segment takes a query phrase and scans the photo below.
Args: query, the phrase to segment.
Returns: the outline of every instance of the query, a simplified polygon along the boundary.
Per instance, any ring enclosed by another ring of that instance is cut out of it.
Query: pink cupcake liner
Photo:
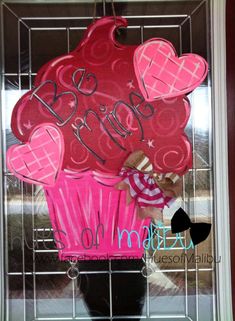
[[[91,260],[116,258],[117,259],[133,259],[142,258],[144,251],[143,242],[147,237],[150,218],[140,219],[137,215],[136,203],[134,202],[127,206],[126,199],[126,191],[117,190],[115,186],[122,178],[115,176],[110,176],[93,171],[88,171],[80,173],[62,171],[59,176],[55,186],[44,188],[49,210],[51,222],[54,232],[54,237],[59,253],[59,260],[83,260],[87,259]]]

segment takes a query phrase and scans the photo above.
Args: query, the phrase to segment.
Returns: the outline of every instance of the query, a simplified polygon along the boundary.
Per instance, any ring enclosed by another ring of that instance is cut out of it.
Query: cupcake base
[[[150,222],[150,218],[140,219],[137,215],[136,205],[134,201],[129,205],[126,204],[126,191],[117,190],[115,186],[122,178],[92,171],[88,171],[81,173],[66,172],[62,171],[59,176],[55,186],[45,188],[45,193],[48,205],[50,217],[54,233],[54,237],[59,253],[59,260],[94,260],[117,259],[137,259],[142,257],[144,252],[143,242],[147,238]]]

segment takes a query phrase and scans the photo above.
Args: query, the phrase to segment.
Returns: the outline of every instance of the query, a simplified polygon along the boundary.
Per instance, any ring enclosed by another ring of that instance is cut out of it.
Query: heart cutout
[[[139,87],[146,101],[153,101],[159,99],[181,96],[190,92],[202,83],[206,76],[208,71],[208,64],[201,56],[194,54],[185,54],[180,57],[178,57],[176,52],[171,43],[163,39],[154,38],[141,45],[135,50],[134,57],[134,67],[136,76],[138,81]]]
[[[26,182],[48,186],[54,185],[62,165],[64,150],[64,144],[61,132],[54,125],[48,124],[44,124],[34,130],[27,143],[19,145],[14,145],[9,148],[7,152],[7,166],[12,173],[21,180]]]

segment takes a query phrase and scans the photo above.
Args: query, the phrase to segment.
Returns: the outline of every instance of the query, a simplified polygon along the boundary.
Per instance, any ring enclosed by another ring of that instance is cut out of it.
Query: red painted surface
[[[74,51],[49,62],[39,70],[34,84],[37,88],[25,94],[17,103],[12,114],[12,129],[16,137],[23,142],[27,142],[30,134],[35,127],[44,123],[53,123],[61,129],[65,143],[65,150],[62,168],[76,171],[91,170],[98,170],[114,174],[118,173],[129,153],[139,149],[144,151],[151,161],[156,171],[161,173],[173,171],[180,174],[184,173],[191,167],[192,159],[191,146],[187,137],[184,132],[190,113],[190,105],[184,90],[181,96],[175,98],[159,99],[150,103],[145,100],[139,88],[133,62],[136,45],[122,45],[115,40],[114,33],[117,26],[126,26],[127,22],[124,18],[117,17],[115,26],[113,17],[104,17],[89,26],[82,41]],[[206,63],[200,56],[191,55],[194,62],[198,60],[202,61],[203,77],[198,75],[196,85],[205,75]],[[188,89],[189,91],[196,86],[194,82]],[[165,68],[172,68],[171,60]],[[153,147],[149,146],[149,142],[153,142]],[[168,79],[173,74],[168,72]],[[172,65],[177,65],[175,61]]]

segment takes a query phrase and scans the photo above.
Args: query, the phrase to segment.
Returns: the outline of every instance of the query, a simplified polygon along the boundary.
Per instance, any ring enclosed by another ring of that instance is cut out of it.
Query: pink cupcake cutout
[[[123,178],[119,174],[127,158],[135,151],[141,150],[150,161],[156,173],[174,173],[181,176],[192,166],[191,145],[184,131],[190,114],[190,103],[184,94],[191,91],[201,83],[207,74],[207,64],[204,59],[196,55],[190,54],[178,58],[171,44],[164,39],[153,39],[139,46],[119,44],[114,37],[115,29],[127,26],[127,21],[121,17],[116,17],[116,25],[113,17],[104,17],[94,22],[88,27],[83,39],[75,50],[49,62],[39,70],[34,83],[35,87],[24,95],[16,104],[13,111],[11,125],[14,134],[23,144],[11,147],[8,152],[8,168],[19,178],[24,181],[43,185],[47,201],[60,259],[64,260],[73,257],[77,259],[104,257],[141,257],[144,251],[143,242],[147,234],[146,228],[151,220],[146,215],[141,219],[137,212],[138,207],[135,198],[131,204],[126,203],[127,191],[115,188]],[[37,159],[43,159],[42,163],[37,163]],[[125,230],[134,232],[130,235]],[[172,74],[177,75],[173,80]]]

